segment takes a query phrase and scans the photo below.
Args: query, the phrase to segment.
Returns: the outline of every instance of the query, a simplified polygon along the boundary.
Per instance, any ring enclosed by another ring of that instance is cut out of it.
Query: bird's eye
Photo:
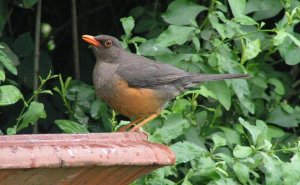
[[[111,40],[107,40],[106,42],[105,40],[105,46],[107,47],[111,47],[112,45],[112,41]]]

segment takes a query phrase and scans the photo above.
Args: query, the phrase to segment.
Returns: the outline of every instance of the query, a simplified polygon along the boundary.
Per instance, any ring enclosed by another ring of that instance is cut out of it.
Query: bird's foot
[[[140,117],[134,120],[130,123],[126,125],[120,127],[117,131],[120,132],[126,132],[130,130],[132,128],[138,123],[144,119],[143,117]]]
[[[134,132],[139,131],[139,128],[143,126],[152,120],[156,118],[159,114],[160,113],[155,113],[151,115],[139,123],[129,130],[130,132]]]

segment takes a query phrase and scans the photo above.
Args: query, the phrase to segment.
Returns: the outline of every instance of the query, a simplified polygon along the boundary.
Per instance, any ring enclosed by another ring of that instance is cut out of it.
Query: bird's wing
[[[186,77],[190,76],[190,74],[182,70],[170,65],[157,62],[154,62],[149,59],[143,57],[137,56],[132,56],[129,61],[125,61],[121,63],[117,70],[117,74],[123,79],[126,80],[129,86],[136,87],[152,88],[158,85],[165,85],[163,84],[171,85],[175,83],[175,82],[179,82]]]

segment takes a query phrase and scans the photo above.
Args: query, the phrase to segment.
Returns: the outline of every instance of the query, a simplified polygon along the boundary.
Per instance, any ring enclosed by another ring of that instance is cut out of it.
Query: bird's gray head
[[[83,40],[92,45],[93,50],[95,55],[97,59],[97,60],[111,62],[115,61],[113,60],[106,60],[109,59],[113,59],[119,57],[120,54],[119,54],[122,49],[122,46],[119,40],[114,37],[107,35],[89,36],[91,35],[83,35],[82,38]]]

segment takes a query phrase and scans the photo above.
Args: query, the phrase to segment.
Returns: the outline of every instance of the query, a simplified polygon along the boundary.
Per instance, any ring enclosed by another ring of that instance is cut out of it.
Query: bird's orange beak
[[[83,35],[82,38],[84,41],[94,46],[99,47],[100,45],[100,43],[96,40],[94,36],[88,35]]]

